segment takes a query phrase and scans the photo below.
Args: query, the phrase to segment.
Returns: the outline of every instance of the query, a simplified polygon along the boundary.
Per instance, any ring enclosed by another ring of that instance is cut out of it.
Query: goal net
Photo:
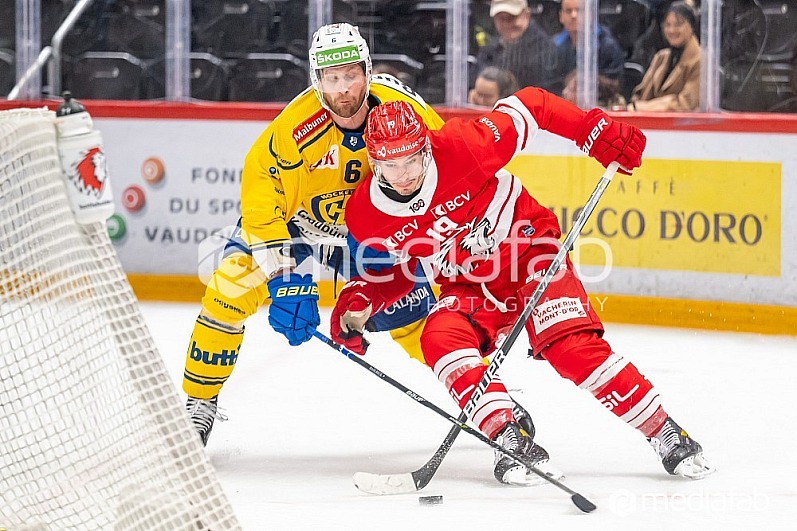
[[[0,529],[142,530],[235,529],[240,528],[155,346],[102,223],[78,225],[70,208],[58,149],[54,112],[23,109],[0,112]]]

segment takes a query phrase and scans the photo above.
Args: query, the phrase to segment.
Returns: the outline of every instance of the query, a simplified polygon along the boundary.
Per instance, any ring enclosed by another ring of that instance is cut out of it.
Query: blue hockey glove
[[[319,324],[320,320],[317,301],[319,297],[317,284],[312,280],[312,275],[308,274],[303,276],[296,273],[291,273],[287,279],[282,275],[270,280],[267,285],[272,301],[269,308],[269,324],[278,332],[284,335],[292,346],[297,346],[309,340]]]

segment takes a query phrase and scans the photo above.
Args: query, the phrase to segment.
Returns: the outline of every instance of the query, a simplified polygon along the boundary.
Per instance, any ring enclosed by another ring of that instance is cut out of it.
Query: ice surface
[[[703,447],[719,472],[697,483],[667,475],[643,437],[614,417],[589,395],[559,377],[545,362],[527,359],[523,345],[516,345],[499,372],[515,398],[532,413],[537,429],[537,440],[550,451],[553,463],[567,474],[564,483],[599,505],[594,514],[581,514],[564,493],[552,486],[518,488],[499,485],[492,477],[492,449],[463,432],[431,483],[419,493],[389,497],[370,496],[355,490],[351,477],[357,471],[383,473],[410,472],[425,463],[450,429],[450,424],[318,340],[293,349],[269,328],[264,311],[250,318],[236,370],[219,397],[230,421],[215,425],[207,450],[244,529],[450,530],[537,529],[792,529],[797,515],[797,454],[794,449],[797,402],[793,381],[797,368],[797,338],[607,324],[606,337],[616,351],[631,359],[662,393],[664,407]],[[176,385],[180,385],[186,347],[199,305],[148,303],[143,305],[145,316]],[[376,334],[365,360],[456,416],[455,405],[428,368],[408,358],[385,334]],[[444,495],[443,505],[419,505],[419,495]],[[322,310],[322,330],[328,330],[329,311]]]

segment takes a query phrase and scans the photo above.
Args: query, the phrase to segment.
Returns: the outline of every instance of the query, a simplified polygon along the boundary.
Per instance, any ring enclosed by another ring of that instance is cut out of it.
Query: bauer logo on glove
[[[292,286],[286,286],[278,288],[273,298],[278,298],[289,297],[299,295],[317,295],[319,294],[317,285],[311,284],[312,285]]]
[[[576,143],[580,150],[595,159],[605,167],[616,160],[620,165],[619,172],[630,176],[632,170],[640,166],[642,162],[642,157],[646,144],[645,135],[635,126],[613,119],[602,110],[597,108],[591,110],[583,117],[575,137]]]
[[[608,122],[603,118],[601,118],[598,123],[594,126],[592,130],[589,134],[584,144],[581,149],[586,155],[589,155],[592,148],[595,140],[601,133],[605,127],[608,127]]]
[[[287,276],[279,276],[270,280],[267,285],[272,301],[269,307],[269,322],[274,330],[284,335],[292,346],[297,346],[309,340],[320,323],[320,318],[317,303],[319,296],[317,284],[312,280],[312,275],[300,275],[296,273],[291,273]]]

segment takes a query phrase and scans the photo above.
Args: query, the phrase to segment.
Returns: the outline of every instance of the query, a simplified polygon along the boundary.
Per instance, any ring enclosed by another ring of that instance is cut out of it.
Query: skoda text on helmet
[[[381,162],[408,158],[423,151],[423,156],[420,177],[424,176],[431,159],[431,154],[428,136],[428,128],[409,103],[405,101],[390,101],[373,108],[368,116],[364,135],[368,153],[374,173],[381,185],[396,188],[388,183]],[[418,181],[419,186],[422,179]]]
[[[309,51],[310,75],[313,88],[322,106],[328,111],[332,112],[324,98],[321,74],[323,69],[356,63],[364,63],[364,71],[366,79],[366,86],[365,95],[360,106],[364,104],[369,92],[372,70],[372,64],[368,46],[366,42],[361,36],[357,27],[347,23],[338,23],[323,26],[314,33]]]

